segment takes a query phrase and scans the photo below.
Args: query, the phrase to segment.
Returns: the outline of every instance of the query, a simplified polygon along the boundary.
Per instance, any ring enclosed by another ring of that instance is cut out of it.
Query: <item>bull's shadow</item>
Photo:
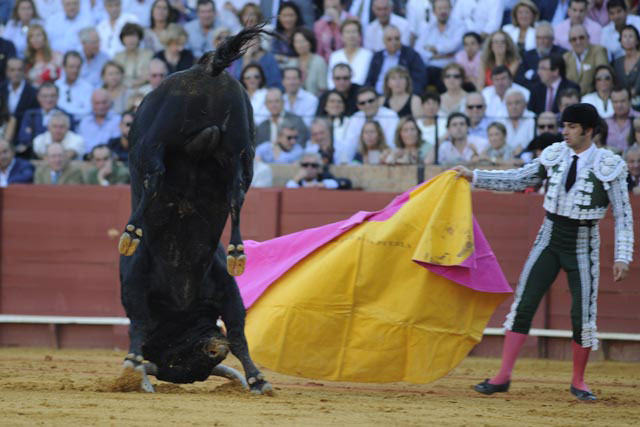
[[[240,211],[252,178],[255,137],[252,108],[247,94],[240,84],[224,70],[243,53],[243,48],[265,32],[260,25],[244,30],[226,41],[214,52],[209,52],[191,69],[172,75],[144,99],[138,110],[129,135],[132,202],[131,216],[119,243],[122,301],[130,321],[130,352],[124,365],[144,373],[144,386],[151,392],[153,388],[145,376],[150,373],[160,379],[176,383],[187,383],[204,380],[212,375],[243,378],[236,372],[219,364],[230,351],[241,361],[251,392],[270,393],[271,387],[250,359],[244,331],[245,310],[233,276],[242,273],[246,262],[239,227]],[[219,241],[228,216],[231,216],[231,238],[227,254]],[[215,323],[221,317],[227,329],[225,335]]]

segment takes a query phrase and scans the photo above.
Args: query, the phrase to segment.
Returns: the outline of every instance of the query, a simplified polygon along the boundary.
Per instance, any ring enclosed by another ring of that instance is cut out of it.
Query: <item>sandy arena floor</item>
[[[601,399],[596,403],[580,403],[568,393],[571,362],[525,359],[519,361],[511,393],[488,397],[478,395],[469,387],[497,369],[499,360],[468,358],[447,377],[429,385],[332,383],[301,379],[264,371],[276,391],[275,397],[253,396],[227,380],[212,377],[206,382],[180,386],[153,380],[158,392],[154,394],[107,392],[121,372],[120,365],[125,353],[100,350],[61,350],[18,348],[0,348],[0,426],[62,425],[67,426],[154,426],[302,425],[356,426],[360,425],[503,426],[640,426],[640,365],[596,361],[588,366],[588,377],[592,388]],[[233,358],[226,363],[238,369],[240,364]]]

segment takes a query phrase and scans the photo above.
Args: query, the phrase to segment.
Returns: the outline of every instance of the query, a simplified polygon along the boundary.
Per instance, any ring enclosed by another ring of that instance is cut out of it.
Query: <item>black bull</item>
[[[172,75],[145,98],[138,110],[129,135],[132,203],[132,214],[119,243],[122,301],[130,321],[130,361],[142,367],[142,359],[149,361],[153,368],[148,370],[162,380],[179,383],[205,380],[230,351],[243,363],[247,381],[255,393],[272,390],[251,360],[244,332],[245,311],[236,283],[231,275],[242,274],[246,260],[239,228],[239,217],[245,194],[252,179],[255,142],[252,108],[246,90],[223,69],[242,54],[244,45],[264,31],[259,27],[252,27],[227,40],[215,53],[208,53],[191,69]],[[232,227],[228,256],[219,241],[229,215]],[[226,336],[215,323],[221,317],[226,327]]]

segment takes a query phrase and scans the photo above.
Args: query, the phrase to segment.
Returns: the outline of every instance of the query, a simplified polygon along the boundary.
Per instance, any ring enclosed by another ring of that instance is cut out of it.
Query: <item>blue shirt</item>
[[[389,69],[393,68],[399,64],[400,54],[400,49],[393,55],[389,54],[386,48],[383,52],[383,61],[379,76],[375,86],[376,92],[381,95],[383,94],[383,87],[384,79]]]
[[[294,163],[300,159],[304,153],[301,145],[295,144],[290,151],[286,152],[281,150],[277,159],[275,157],[273,150],[273,145],[269,142],[265,142],[257,146],[255,155],[258,157],[265,163],[279,163],[290,164]]]
[[[83,59],[83,64],[80,73],[79,78],[83,80],[88,82],[95,88],[101,87],[103,84],[101,77],[101,72],[104,65],[110,58],[104,53],[101,51],[96,54],[96,55],[89,63],[83,53],[82,55]]]
[[[121,119],[120,115],[114,113],[110,111],[105,118],[101,125],[96,122],[94,114],[92,113],[84,117],[80,122],[77,133],[82,136],[85,142],[85,153],[90,153],[94,146],[101,144],[107,144],[110,139],[115,138],[119,138],[121,134],[119,127],[119,124]]]

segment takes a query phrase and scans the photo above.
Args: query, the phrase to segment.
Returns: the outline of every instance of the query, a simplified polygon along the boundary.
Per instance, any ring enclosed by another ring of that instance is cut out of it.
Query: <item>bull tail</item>
[[[237,34],[227,39],[214,51],[203,56],[199,63],[205,65],[210,71],[210,75],[215,77],[228,67],[245,53],[247,49],[246,44],[261,34],[266,34],[275,37],[279,37],[278,35],[270,31],[264,29],[266,22],[263,22],[257,25],[245,28]]]

